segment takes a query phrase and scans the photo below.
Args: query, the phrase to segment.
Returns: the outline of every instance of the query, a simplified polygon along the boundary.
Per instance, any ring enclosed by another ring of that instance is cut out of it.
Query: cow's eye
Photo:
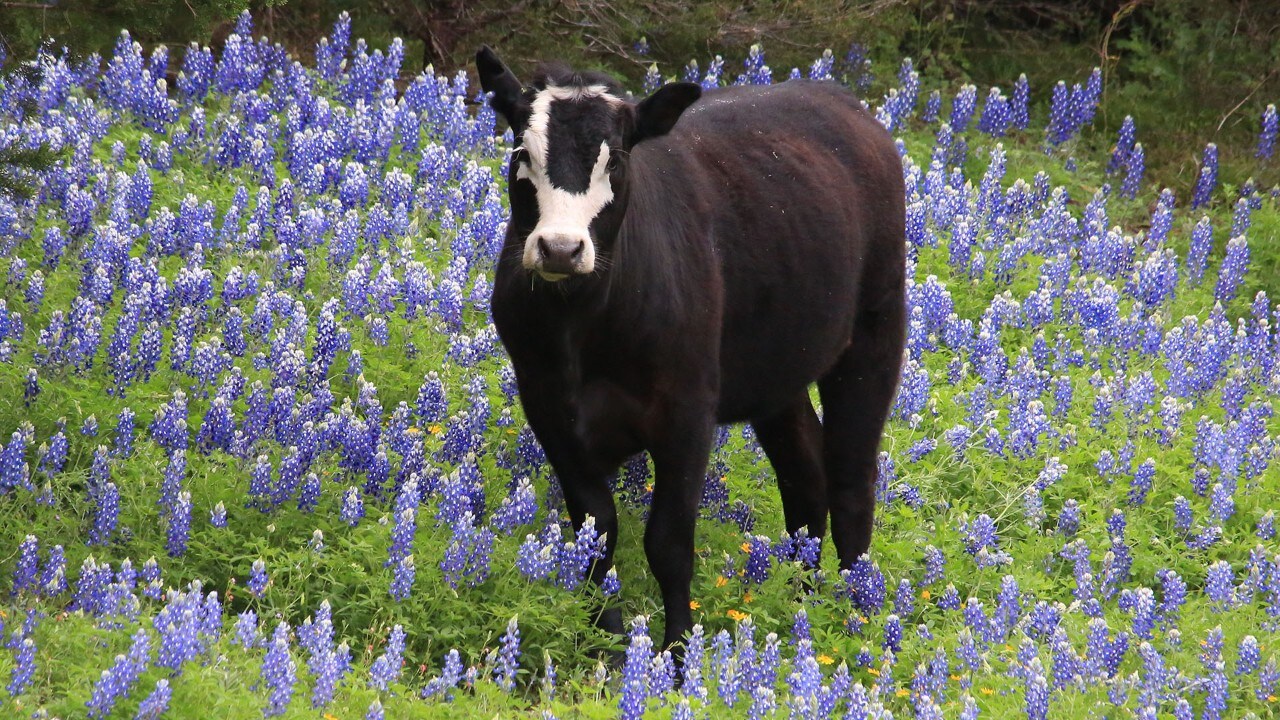
[[[617,156],[611,154],[607,162],[606,167],[607,172],[611,173],[617,170],[620,164],[620,162]]]

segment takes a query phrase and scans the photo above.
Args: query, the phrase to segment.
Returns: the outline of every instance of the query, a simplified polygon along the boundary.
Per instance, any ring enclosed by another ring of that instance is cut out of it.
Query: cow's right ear
[[[529,113],[528,104],[524,101],[523,88],[519,81],[489,46],[483,45],[476,55],[476,63],[482,89],[487,93],[491,93],[490,106],[507,121],[516,135],[522,131]]]

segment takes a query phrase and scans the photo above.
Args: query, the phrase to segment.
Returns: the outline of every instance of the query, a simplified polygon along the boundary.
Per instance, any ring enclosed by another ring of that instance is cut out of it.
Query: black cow
[[[850,93],[835,83],[800,81],[702,91],[695,83],[672,83],[634,103],[608,75],[543,64],[525,88],[487,45],[476,54],[480,80],[494,110],[509,122],[517,140],[508,171],[511,216],[493,287],[492,314],[499,336],[511,357],[526,417],[558,477],[575,528],[590,514],[608,538],[606,555],[592,573],[598,583],[611,565],[619,528],[608,479],[628,456],[647,449],[657,472],[644,548],[664,599],[666,647],[676,643],[692,626],[690,599],[695,523],[716,423],[750,421],[777,474],[787,530],[823,537],[830,509],[834,544],[844,568],[868,550],[872,529],[878,444],[899,380],[905,333],[904,189],[900,156],[889,134]],[[816,381],[825,415],[820,423],[807,389]],[[599,616],[603,628],[622,631],[617,609]]]

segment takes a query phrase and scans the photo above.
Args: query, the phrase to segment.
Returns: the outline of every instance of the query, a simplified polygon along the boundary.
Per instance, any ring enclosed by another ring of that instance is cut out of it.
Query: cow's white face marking
[[[594,161],[585,192],[571,192],[555,185],[549,175],[550,147],[548,127],[553,103],[600,98],[612,104],[624,102],[610,94],[604,86],[570,87],[550,86],[538,93],[532,103],[530,120],[523,134],[523,145],[529,161],[518,163],[516,178],[530,182],[534,185],[539,215],[538,223],[526,239],[522,261],[526,269],[539,272],[544,279],[555,281],[565,278],[565,274],[543,271],[539,241],[582,242],[582,251],[574,263],[574,273],[587,274],[594,271],[596,254],[589,230],[591,222],[614,198],[609,172],[610,149],[607,142],[602,142]]]

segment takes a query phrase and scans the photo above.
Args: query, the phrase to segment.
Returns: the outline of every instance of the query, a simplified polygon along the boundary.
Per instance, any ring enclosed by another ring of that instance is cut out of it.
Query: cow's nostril
[[[539,252],[543,258],[547,257],[551,255],[551,250],[547,242],[545,237],[539,237],[537,243]]]
[[[571,254],[571,258],[575,260],[580,258],[584,250],[585,246],[585,242],[580,240],[575,248]]]

